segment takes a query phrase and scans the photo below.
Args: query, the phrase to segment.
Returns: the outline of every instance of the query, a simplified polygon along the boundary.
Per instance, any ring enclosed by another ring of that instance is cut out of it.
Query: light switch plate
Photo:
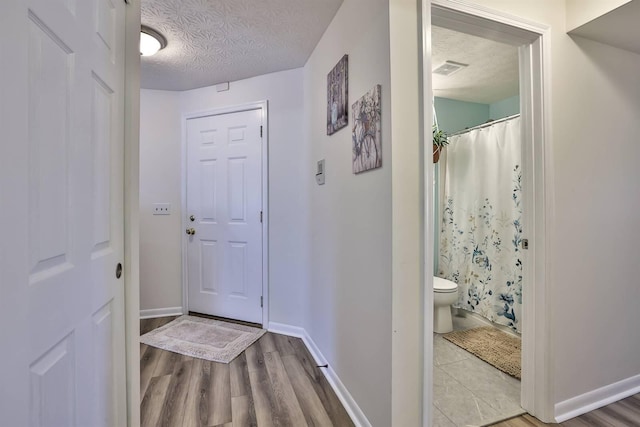
[[[324,159],[317,161],[317,168],[315,177],[318,185],[324,185],[325,183],[325,161]]]

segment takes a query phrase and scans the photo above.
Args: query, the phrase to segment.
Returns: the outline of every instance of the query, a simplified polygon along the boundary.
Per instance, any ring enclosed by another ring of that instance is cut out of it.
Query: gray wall
[[[181,275],[181,254],[182,220],[181,203],[182,181],[182,114],[202,111],[265,100],[269,100],[269,243],[270,321],[299,326],[303,321],[305,299],[304,294],[308,275],[307,214],[308,204],[304,180],[308,178],[306,171],[307,147],[303,142],[303,70],[300,68],[230,83],[230,91],[218,93],[213,86],[184,92],[141,90],[141,188],[141,314],[153,314],[154,310],[164,310],[182,306]],[[152,216],[153,202],[172,202],[172,214],[168,216]]]
[[[391,144],[389,30],[389,5],[387,0],[346,0],[304,67],[305,115],[305,143],[311,150],[306,162],[309,167],[305,181],[310,199],[310,269],[306,329],[363,411],[374,426],[391,426],[391,418]],[[352,171],[351,111],[348,126],[330,136],[326,134],[327,74],[345,53],[349,55],[349,107],[377,84],[382,84],[382,136],[383,164],[381,168],[354,175]],[[326,160],[326,185],[315,185],[313,173],[316,160]]]

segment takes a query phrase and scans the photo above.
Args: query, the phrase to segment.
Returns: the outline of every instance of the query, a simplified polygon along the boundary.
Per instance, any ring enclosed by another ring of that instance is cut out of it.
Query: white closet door
[[[123,261],[123,201],[124,37],[125,3],[121,0],[3,0],[0,4],[0,129],[2,137],[0,148],[0,314],[2,321],[0,340],[4,346],[0,372],[3,385],[0,389],[0,424],[15,426],[126,426],[125,354],[124,341],[124,279],[115,277],[117,265]]]

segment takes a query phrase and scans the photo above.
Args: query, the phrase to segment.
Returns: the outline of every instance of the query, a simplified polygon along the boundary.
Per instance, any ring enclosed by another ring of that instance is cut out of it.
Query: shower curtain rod
[[[450,136],[455,136],[469,132],[474,130],[479,129],[486,127],[488,127],[495,124],[506,121],[516,118],[520,116],[520,114],[517,114],[485,123],[476,126],[460,131],[447,135]]]

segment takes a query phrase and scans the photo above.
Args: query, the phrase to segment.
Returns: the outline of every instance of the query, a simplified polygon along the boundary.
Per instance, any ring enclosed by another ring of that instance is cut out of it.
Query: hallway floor
[[[484,425],[521,414],[525,412],[520,406],[520,381],[502,372],[466,351],[444,339],[440,334],[434,334],[434,427],[463,427],[469,425]],[[470,316],[464,317],[453,316],[454,330],[464,330],[487,325]]]
[[[571,419],[560,424],[546,424],[529,415],[524,415],[493,425],[493,427],[549,427],[553,426],[572,427],[635,427],[640,426],[640,394],[636,394],[611,404],[575,418]]]
[[[211,362],[178,354],[141,344],[141,426],[191,427],[196,426],[242,427],[247,426],[353,426],[352,421],[331,387],[300,339],[268,332],[229,364]],[[154,319],[141,320],[141,335],[165,324],[176,317],[166,317]]]

